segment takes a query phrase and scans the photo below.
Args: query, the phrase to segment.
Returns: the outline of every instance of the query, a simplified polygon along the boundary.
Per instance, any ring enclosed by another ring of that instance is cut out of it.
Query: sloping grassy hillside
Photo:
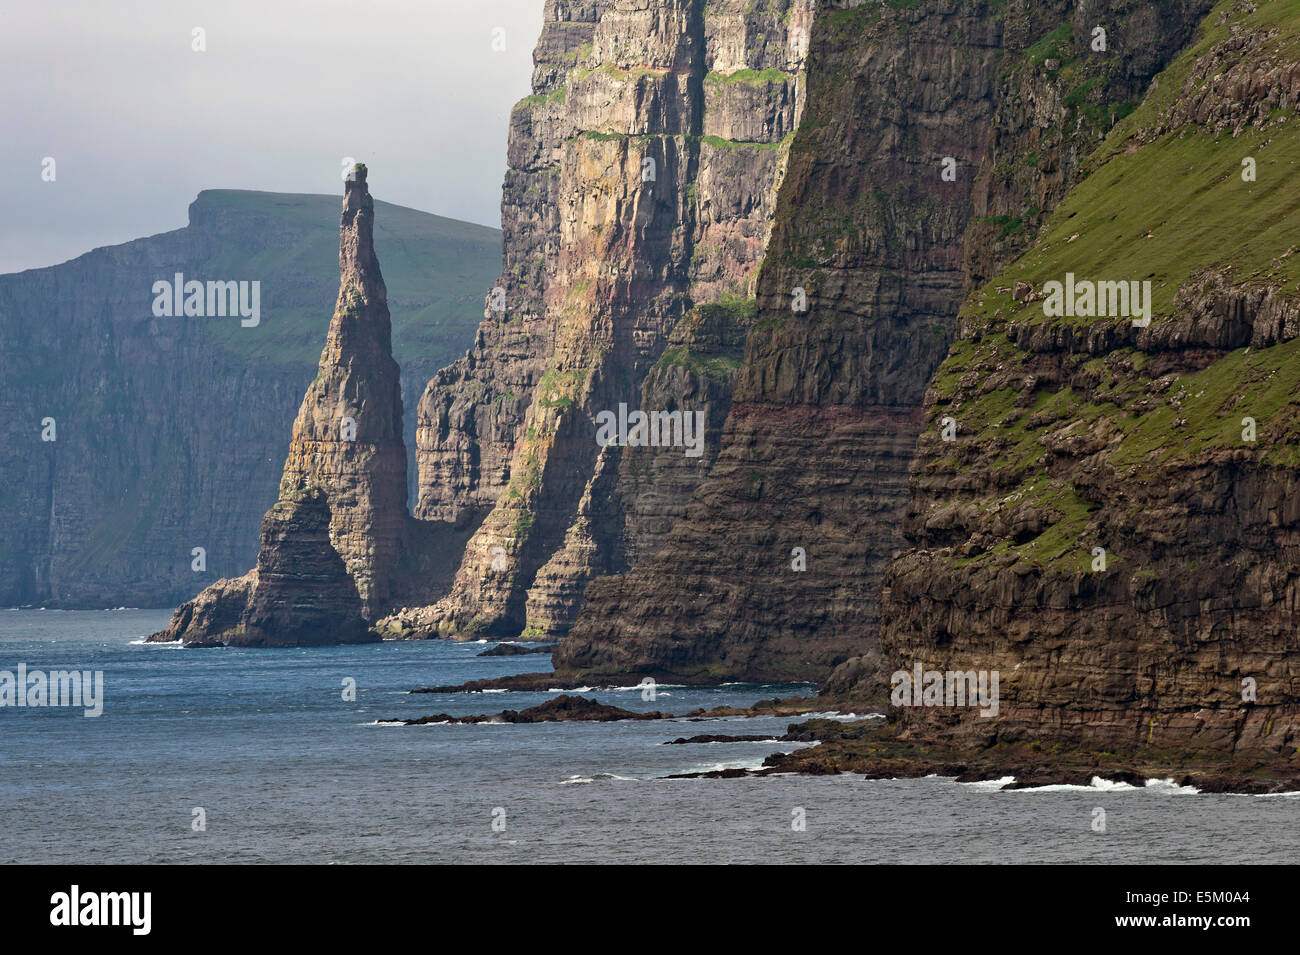
[[[241,355],[284,363],[317,362],[331,313],[295,300],[299,282],[276,288],[274,277],[297,276],[337,285],[339,197],[209,189],[199,194],[190,211],[195,221],[214,221],[222,232],[264,221],[278,232],[296,232],[293,242],[262,248],[221,247],[204,265],[213,274],[263,279],[263,322],[258,328],[242,328],[236,323],[212,323],[212,337],[223,347]],[[389,295],[395,355],[405,374],[408,365],[441,367],[461,356],[482,318],[484,297],[500,272],[501,234],[498,230],[375,201],[375,245]]]
[[[1300,464],[1300,340],[1225,351],[1157,342],[1162,324],[1186,320],[1200,280],[1214,274],[1220,293],[1257,289],[1283,301],[1300,291],[1300,241],[1293,226],[1300,201],[1300,125],[1284,91],[1300,54],[1300,1],[1274,0],[1253,6],[1221,2],[1204,21],[1195,43],[1175,59],[1140,106],[1117,124],[1088,162],[1089,173],[1050,217],[1030,250],[969,297],[962,312],[962,334],[933,381],[929,405],[932,429],[951,416],[961,437],[955,442],[927,441],[920,474],[936,497],[976,504],[985,526],[992,526],[999,512],[1036,507],[1049,516],[1036,536],[1005,538],[965,559],[986,561],[1008,552],[1035,563],[1066,562],[1085,570],[1090,560],[1089,530],[1099,506],[1120,507],[1117,500],[1103,501],[1093,479],[1100,467],[1117,486],[1161,479],[1162,468],[1193,465],[1213,453],[1240,449],[1256,466]],[[1153,305],[1150,340],[1133,338],[1127,317],[1045,316],[1044,283],[1064,280],[1069,271],[1079,280],[1151,281]],[[1062,460],[1099,452],[1084,487]],[[942,475],[980,473],[986,493],[973,496]],[[1257,441],[1243,440],[1243,417],[1256,421]],[[1255,181],[1243,180],[1244,158],[1254,160]]]

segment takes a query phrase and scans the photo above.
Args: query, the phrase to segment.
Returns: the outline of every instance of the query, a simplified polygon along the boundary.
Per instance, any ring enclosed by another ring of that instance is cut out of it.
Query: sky
[[[95,248],[185,226],[188,206],[200,190],[214,188],[341,194],[344,158],[367,163],[372,194],[380,200],[498,228],[510,108],[530,91],[532,51],[541,28],[542,0],[48,0],[5,3],[0,38],[0,174],[10,197],[0,221],[0,273],[56,264]],[[206,50],[196,50],[198,28]]]

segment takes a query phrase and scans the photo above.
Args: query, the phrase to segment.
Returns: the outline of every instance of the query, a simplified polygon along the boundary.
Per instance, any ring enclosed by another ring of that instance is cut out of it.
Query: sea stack
[[[264,519],[257,569],[236,580],[220,581],[177,610],[167,630],[149,638],[157,641],[254,646],[350,643],[379,639],[367,622],[385,608],[406,519],[406,485],[399,370],[391,351],[391,325],[385,287],[373,246],[374,205],[366,184],[366,166],[357,164],[346,182],[340,229],[340,290],[316,377],[307,390],[296,419],[277,501]]]
[[[402,434],[403,411],[397,364],[391,354],[391,325],[385,287],[373,246],[374,204],[366,185],[366,166],[357,164],[346,183],[340,230],[340,291],[316,378],[308,388],[298,414],[280,486],[280,504],[314,488],[324,492],[330,509],[329,538],[355,583],[366,619],[385,609],[406,515],[406,457]]]

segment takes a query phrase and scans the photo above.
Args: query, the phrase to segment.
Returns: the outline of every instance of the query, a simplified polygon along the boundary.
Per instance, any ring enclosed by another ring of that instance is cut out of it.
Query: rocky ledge
[[[720,706],[706,709],[700,708],[678,715],[658,711],[638,712],[606,704],[584,697],[563,694],[544,703],[521,711],[505,710],[498,713],[456,717],[449,714],[437,714],[411,719],[397,718],[380,722],[420,725],[447,723],[473,724],[495,722],[503,723],[580,722],[607,722],[623,720],[667,720],[676,719],[699,720],[729,717],[798,715],[817,711],[816,698],[789,698],[760,701],[749,707]],[[691,742],[695,740],[679,740],[676,742]]]
[[[476,654],[481,657],[508,656],[539,654],[550,654],[554,649],[554,644],[530,647],[516,644],[502,643]]]

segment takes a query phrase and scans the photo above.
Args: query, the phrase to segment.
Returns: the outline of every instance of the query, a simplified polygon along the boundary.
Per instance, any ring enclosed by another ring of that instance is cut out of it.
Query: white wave
[[[159,642],[152,642],[148,641],[147,637],[141,637],[135,640],[129,641],[129,645],[137,645],[150,646],[162,648],[181,648],[184,642],[181,638],[175,641]]]
[[[1112,792],[1127,791],[1135,791],[1139,788],[1126,783],[1104,780],[1094,776],[1089,785],[1067,784],[1051,784],[1040,786],[1034,786],[1011,791],[1021,793],[1091,792],[1106,791]]]
[[[1015,782],[1016,777],[1012,776],[1005,776],[998,779],[961,783],[964,786],[975,791],[990,792],[1001,790],[1002,788]]]
[[[885,719],[887,715],[879,713],[868,713],[859,715],[855,712],[843,713],[836,711],[827,711],[802,714],[798,714],[799,719],[829,719],[843,721],[862,721],[876,719]]]
[[[701,773],[720,772],[731,769],[743,769],[749,771],[754,771],[764,768],[764,757],[752,758],[717,762],[712,764],[698,765],[672,771],[667,775],[678,775],[690,773]]]
[[[639,684],[628,686],[582,686],[574,688],[549,688],[546,692],[553,693],[617,692],[643,691],[651,687]],[[686,685],[668,684],[655,684],[654,688],[659,696],[671,696],[671,694],[663,693],[663,689],[686,688]]]
[[[1177,785],[1171,778],[1161,779],[1147,779],[1142,786],[1136,786],[1126,782],[1109,780],[1094,775],[1088,785],[1066,784],[1054,784],[1015,790],[1014,792],[1132,792],[1149,790],[1159,792],[1193,795],[1200,792],[1194,787]]]
[[[1146,780],[1144,788],[1170,792],[1174,794],[1182,794],[1193,795],[1200,794],[1200,790],[1193,786],[1183,786],[1176,783],[1172,778],[1167,777],[1163,779],[1157,779],[1151,778]]]
[[[597,773],[590,776],[573,775],[559,783],[561,785],[579,785],[607,781],[641,781],[633,777],[625,777],[614,774],[606,773]]]
[[[436,694],[439,695],[473,695],[495,693],[502,693],[511,692],[507,689],[502,689],[492,688],[490,689],[457,689],[452,692]],[[400,691],[411,695],[414,691]]]
[[[775,738],[755,740],[732,740],[710,741],[693,745],[730,745],[739,743],[762,744],[782,744],[788,742]],[[809,744],[799,744],[803,746]]]

